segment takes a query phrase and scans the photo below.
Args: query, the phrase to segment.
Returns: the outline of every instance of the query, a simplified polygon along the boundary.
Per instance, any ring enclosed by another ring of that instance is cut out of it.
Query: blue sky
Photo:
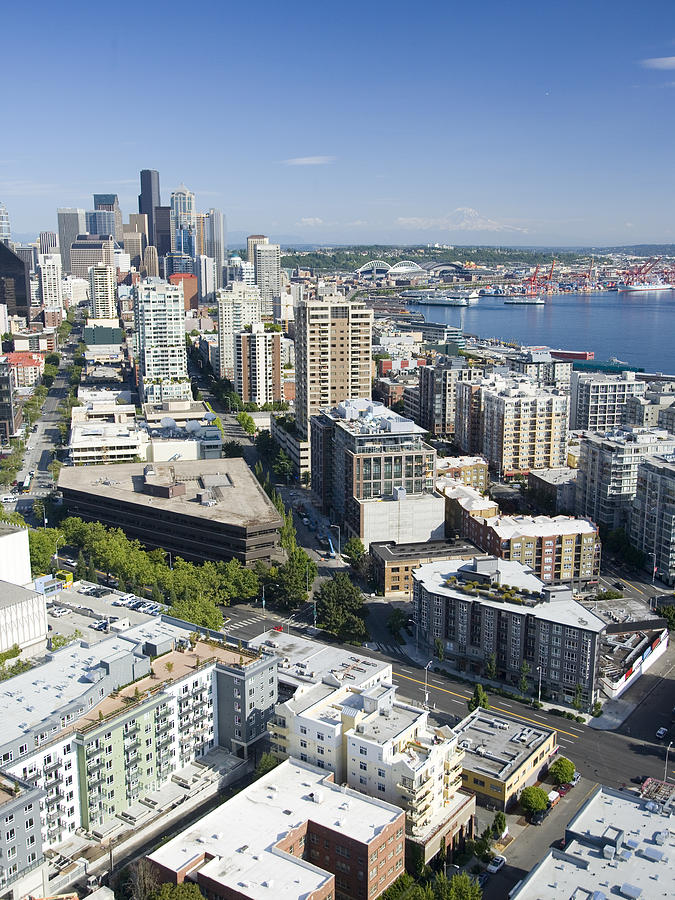
[[[2,16],[4,83],[0,108],[0,198],[9,210],[14,233],[33,233],[56,226],[56,206],[91,206],[92,192],[117,191],[124,213],[136,211],[139,169],[159,169],[163,203],[180,181],[196,192],[199,209],[217,206],[226,212],[230,233],[264,232],[280,239],[322,243],[381,242],[405,243],[600,244],[675,240],[673,212],[673,150],[675,134],[675,2],[656,0],[640,5],[624,0],[587,0],[412,4],[396,2],[287,3],[139,2],[53,4],[37,0],[31,6],[5,5]]]

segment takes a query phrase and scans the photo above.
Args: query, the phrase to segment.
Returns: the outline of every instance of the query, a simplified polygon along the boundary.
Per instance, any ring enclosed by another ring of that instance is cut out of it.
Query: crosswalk
[[[311,627],[308,623],[294,620],[290,622],[286,620],[273,619],[266,615],[261,613],[248,616],[247,618],[236,620],[231,620],[225,624],[225,631],[228,633],[246,628],[250,629],[260,624],[264,623],[269,630],[278,625],[283,626],[285,630],[289,624],[293,629],[305,631]]]

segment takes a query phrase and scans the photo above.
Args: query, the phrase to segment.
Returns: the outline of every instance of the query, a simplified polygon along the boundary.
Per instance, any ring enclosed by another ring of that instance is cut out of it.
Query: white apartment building
[[[572,361],[555,359],[548,350],[541,350],[533,349],[508,358],[507,363],[512,370],[529,378],[539,386],[549,386],[561,388],[569,388],[572,372]]]
[[[594,372],[590,373],[572,372],[571,380],[570,426],[572,430],[608,431],[622,425],[627,399],[632,396],[643,396],[648,388],[645,382],[636,380],[634,372],[625,371],[618,375],[607,374]]]
[[[671,455],[648,457],[639,464],[636,491],[632,506],[630,518],[630,533],[631,543],[645,554],[647,568],[660,580],[671,586],[675,585],[675,456],[671,450]]]
[[[91,267],[89,271],[89,279],[90,289],[89,294],[93,319],[117,320],[117,308],[116,299],[117,285],[115,269],[107,265],[97,265]]]
[[[576,494],[576,515],[587,517],[611,531],[626,526],[637,488],[639,464],[649,457],[675,453],[675,436],[660,428],[643,428],[635,426],[623,426],[605,436],[586,432],[580,442]]]
[[[281,295],[281,265],[280,261],[281,253],[279,244],[263,243],[255,243],[255,279],[261,295],[263,316],[272,316],[274,312],[274,299]]]
[[[0,581],[0,653],[4,653],[15,646],[19,647],[23,656],[32,656],[43,652],[46,646],[47,630],[47,615],[44,595],[6,581]]]
[[[215,294],[217,286],[217,272],[216,261],[211,257],[204,255],[200,255],[195,258],[195,271],[198,281],[198,295],[200,302],[207,303],[212,303],[215,298]]]
[[[258,287],[254,285],[249,285],[242,281],[234,281],[229,283],[227,289],[217,291],[216,296],[218,307],[219,361],[221,378],[234,379],[235,358],[234,339],[235,334],[244,330],[245,326],[261,323],[261,296]]]
[[[295,309],[296,333],[296,423],[300,438],[307,441],[310,435],[310,419],[322,409],[335,407],[346,399],[371,398],[371,359],[373,312],[361,301],[349,301],[342,297],[334,295],[320,300],[301,300]]]
[[[62,282],[62,266],[60,254],[47,254],[42,257],[38,269],[40,297],[45,308],[62,309],[63,305]]]
[[[468,405],[466,422],[461,426],[458,420],[458,432],[472,429],[472,416],[475,420],[478,448],[489,462],[491,468],[505,477],[526,473],[532,469],[560,467],[566,463],[567,439],[569,411],[569,397],[561,391],[541,389],[528,380],[506,379],[498,376],[481,381],[477,386],[464,383],[458,385],[457,419]],[[469,435],[465,443],[474,443]]]
[[[160,403],[167,399],[192,400],[191,385],[187,370],[184,319],[184,300],[182,284],[172,285],[157,279],[146,279],[136,286],[134,307],[136,350],[139,362],[141,387],[144,402]]]
[[[269,724],[272,752],[280,759],[293,757],[335,774],[335,782],[396,805],[406,811],[406,836],[423,849],[425,862],[437,853],[442,841],[450,844],[470,832],[476,798],[461,793],[463,753],[452,730],[430,726],[427,710],[396,699],[396,688],[380,674],[373,684],[373,661],[357,656],[344,654],[343,666],[328,673],[316,672],[307,667],[299,670],[306,682],[296,687],[292,697],[277,704],[274,718]],[[292,681],[286,686],[283,664],[279,670],[280,696],[294,688]]]

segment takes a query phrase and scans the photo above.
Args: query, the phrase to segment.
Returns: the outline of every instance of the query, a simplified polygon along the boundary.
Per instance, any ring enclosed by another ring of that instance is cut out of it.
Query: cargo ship
[[[545,305],[546,301],[540,296],[530,296],[523,295],[517,296],[509,297],[504,300],[504,304],[513,305]]]
[[[629,284],[623,283],[619,283],[616,289],[621,293],[636,293],[662,291],[669,291],[674,289],[673,285],[663,282],[658,282],[648,282]]]

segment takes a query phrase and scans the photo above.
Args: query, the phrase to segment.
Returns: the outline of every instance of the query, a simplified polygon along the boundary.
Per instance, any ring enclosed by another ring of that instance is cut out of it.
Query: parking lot
[[[111,633],[146,621],[164,611],[163,607],[145,600],[134,595],[82,581],[77,583],[77,587],[62,591],[59,595],[48,602],[47,613],[50,636],[60,634],[66,637],[80,636],[89,642],[94,642],[102,639]]]

